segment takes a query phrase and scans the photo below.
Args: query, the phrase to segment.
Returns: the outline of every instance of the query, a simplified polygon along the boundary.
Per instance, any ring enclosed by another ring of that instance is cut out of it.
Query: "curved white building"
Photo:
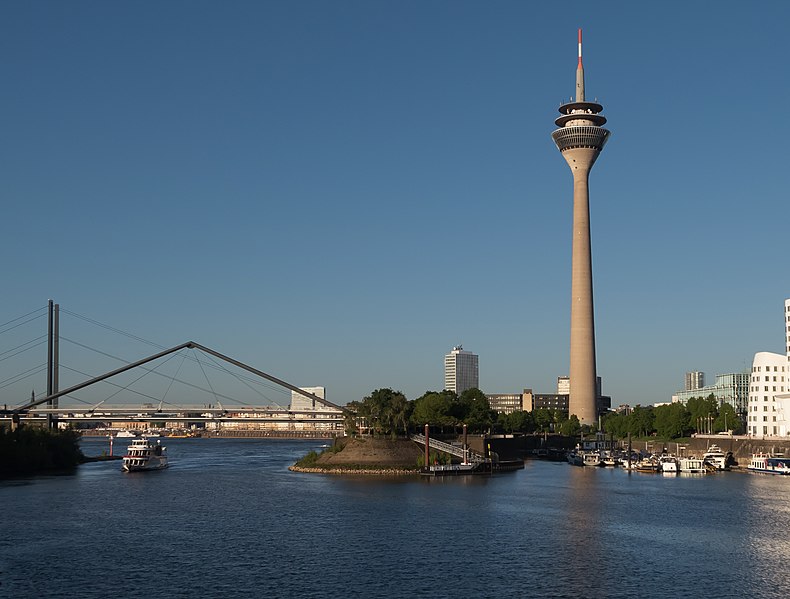
[[[755,437],[790,436],[790,299],[786,299],[784,307],[785,355],[769,352],[759,352],[755,354],[750,379],[747,426],[748,433]]]

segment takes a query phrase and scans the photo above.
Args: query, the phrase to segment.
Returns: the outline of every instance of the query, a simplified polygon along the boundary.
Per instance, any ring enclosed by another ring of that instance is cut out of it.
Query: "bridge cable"
[[[164,346],[146,340],[90,319],[74,314],[75,316],[96,324],[100,326],[127,336],[164,350]],[[236,378],[240,380],[243,379],[264,387],[281,392],[280,387],[257,377],[236,374]],[[81,344],[73,340],[66,338],[61,335],[60,339],[64,339],[81,347],[119,361],[127,365],[130,361],[119,357],[90,346]],[[205,363],[205,366],[221,371],[228,372],[223,368],[210,363]],[[190,355],[185,355],[185,358],[193,362],[197,362],[196,356]],[[178,379],[178,382],[184,382]]]
[[[160,405],[164,402],[165,398],[169,392],[179,373],[185,361],[186,357],[185,353],[181,353],[182,360],[177,369],[175,375],[171,377],[170,382],[165,392],[160,401]]]
[[[197,361],[210,388],[213,395],[214,395],[215,401],[219,402],[217,398],[216,394],[211,383],[208,378],[204,369],[202,363],[198,358]]]
[[[144,397],[153,401],[158,401],[159,398],[134,389],[126,389],[132,393]],[[90,378],[94,376],[73,368],[64,365],[60,365],[64,368],[70,371],[81,375]],[[63,396],[88,405],[94,405],[96,401],[89,401],[80,399],[72,394],[67,395],[69,396]],[[111,385],[115,387],[121,388],[122,386],[108,379],[103,382]],[[173,405],[174,408],[181,409],[180,406]]]
[[[80,315],[64,308],[60,308],[61,313],[65,313],[90,323],[133,339],[160,349],[166,349],[165,346],[103,323],[91,318]],[[237,374],[236,377],[239,381],[243,379],[276,391],[282,392],[279,386],[274,385],[268,381],[262,380],[258,377],[254,377],[243,374]],[[185,358],[197,363],[197,358],[192,355],[187,355]],[[225,370],[207,362],[204,365],[206,366],[220,370]],[[115,357],[115,358],[128,364],[128,361]],[[90,349],[94,351],[99,351],[92,348],[85,348]]]
[[[105,401],[107,401],[111,399],[117,395],[122,391],[128,389],[132,385],[146,376],[152,372],[155,372],[157,368],[161,367],[175,357],[176,354],[172,354],[159,364],[153,369],[148,369],[142,368],[145,372],[137,378],[133,380],[125,386],[123,386],[117,391],[106,398]]]
[[[40,318],[44,317],[47,314],[41,314],[17,324],[9,327],[4,330],[0,330],[0,334],[3,334]],[[0,326],[4,327],[14,322],[29,315],[25,315],[25,316],[17,318],[7,322]]]
[[[244,380],[252,377],[243,377],[231,371],[226,367],[218,362],[213,356],[207,355],[207,358],[216,365],[216,367],[223,371],[232,377],[236,378],[240,382],[260,397],[268,401],[273,402],[275,406],[281,409],[286,409],[286,408],[253,387]],[[264,386],[277,390],[280,390],[273,385],[269,384]],[[259,379],[251,379],[255,381]]]
[[[129,362],[111,354],[102,351],[61,336],[61,340],[64,340],[89,350],[119,361],[128,364]],[[181,379],[174,379],[178,382],[186,386],[200,391],[206,393],[211,393],[214,391]],[[148,369],[144,366],[140,366],[138,367],[149,371],[158,376],[169,378],[168,375],[158,372],[152,369]],[[214,393],[215,395],[231,401],[239,401],[229,396],[226,396],[220,393]],[[167,404],[177,408],[182,407],[175,404]],[[191,359],[188,355],[187,358],[196,361],[193,356]]]
[[[0,356],[6,356],[4,357],[0,357],[0,362],[13,357],[40,345],[44,343],[47,338],[47,334],[44,335],[24,343],[0,353]],[[4,355],[16,350],[21,350],[8,356]],[[19,349],[30,344],[35,344],[23,349]]]
[[[40,365],[33,367],[26,371],[19,373],[0,382],[0,389],[7,387],[20,381],[35,375],[47,369],[47,364],[45,363]]]
[[[164,346],[138,336],[105,324],[90,318],[81,315],[61,307],[59,312],[65,313],[90,323],[117,333],[133,339],[160,349],[166,349]]]

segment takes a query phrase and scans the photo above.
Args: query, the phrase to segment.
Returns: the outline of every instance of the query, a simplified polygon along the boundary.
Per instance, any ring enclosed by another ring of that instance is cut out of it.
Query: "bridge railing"
[[[458,457],[465,458],[472,463],[481,463],[485,461],[484,457],[477,452],[467,448],[465,453],[463,448],[431,438],[429,438],[429,447]],[[414,434],[410,436],[410,439],[425,446],[425,436],[421,434]]]

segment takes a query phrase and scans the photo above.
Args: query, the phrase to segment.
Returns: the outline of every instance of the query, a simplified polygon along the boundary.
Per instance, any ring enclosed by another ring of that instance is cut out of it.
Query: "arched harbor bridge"
[[[219,432],[240,431],[281,436],[312,436],[321,437],[342,435],[348,410],[313,393],[310,388],[304,389],[194,341],[189,341],[157,352],[95,376],[88,376],[82,370],[68,369],[87,377],[59,391],[60,306],[50,301],[46,311],[47,333],[4,351],[0,344],[0,362],[47,343],[46,393],[32,396],[28,401],[3,397],[0,408],[0,421],[16,425],[28,422],[46,423],[50,426],[76,425],[80,428],[163,428],[172,430],[197,429]],[[201,386],[178,377],[182,366],[173,374],[165,375],[159,365],[180,354],[182,364],[189,359],[198,366],[205,380]],[[206,393],[210,402],[199,405],[176,404],[164,400],[175,382],[185,385],[189,396]],[[230,376],[241,384],[243,399],[218,391],[207,375],[207,369]],[[134,390],[133,384],[152,372],[166,378],[167,388],[158,395]],[[0,336],[42,316],[36,311],[0,325]],[[31,375],[44,372],[41,366],[0,379],[0,390],[8,388]],[[270,401],[256,389],[262,384],[281,393],[290,393],[290,400]],[[137,393],[147,400],[137,405],[118,405],[109,401],[124,391],[124,398]],[[95,388],[105,385],[98,402],[79,398],[78,392]],[[120,385],[112,382],[132,371],[143,371],[141,375]],[[67,340],[78,346],[121,360],[116,357],[78,342]],[[84,319],[117,332],[122,332],[89,319]],[[267,405],[257,405],[262,396]],[[113,389],[106,394],[107,385]]]

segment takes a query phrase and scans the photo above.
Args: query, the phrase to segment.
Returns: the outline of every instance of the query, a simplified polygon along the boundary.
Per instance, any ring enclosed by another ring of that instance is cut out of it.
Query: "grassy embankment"
[[[350,439],[337,439],[333,445],[322,452],[311,451],[291,468],[300,471],[345,473],[350,472],[387,474],[392,473],[416,473],[421,465],[422,452],[415,442],[405,439],[396,439],[367,437]]]

